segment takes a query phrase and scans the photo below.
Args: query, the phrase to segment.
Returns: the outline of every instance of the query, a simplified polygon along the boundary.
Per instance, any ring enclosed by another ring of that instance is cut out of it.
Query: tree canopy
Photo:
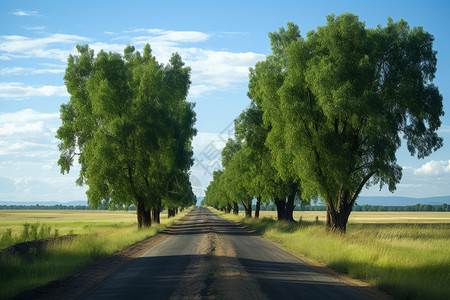
[[[87,45],[77,46],[79,55],[70,55],[64,79],[71,98],[69,103],[61,105],[61,116],[62,124],[57,133],[61,155],[58,162],[62,173],[69,172],[76,155],[81,168],[77,184],[88,185],[87,195],[89,204],[94,207],[104,203],[113,207],[117,204],[128,206],[133,204],[137,207],[139,227],[151,225],[150,209],[159,208],[163,201],[167,207],[190,205],[195,201],[189,183],[182,186],[176,186],[177,181],[167,184],[175,175],[182,174],[186,179],[190,167],[193,163],[192,138],[196,133],[194,126],[195,120],[194,105],[186,101],[190,80],[190,68],[186,67],[178,54],[173,54],[167,65],[159,64],[152,55],[150,46],[147,44],[142,55],[132,46],[125,48],[123,56],[117,53],[100,51],[95,58],[94,53]],[[180,189],[189,196],[177,199],[168,199],[167,188],[172,189]]]
[[[264,121],[273,128],[268,134],[267,145],[276,155],[274,161],[280,170],[291,170],[301,181],[303,189],[312,195],[320,195],[327,205],[327,225],[343,232],[352,208],[363,187],[377,184],[381,187],[386,184],[390,191],[394,191],[402,176],[402,169],[396,162],[396,151],[401,145],[403,137],[411,154],[423,158],[442,146],[442,140],[436,132],[441,124],[440,118],[443,114],[442,99],[437,87],[432,83],[436,69],[436,51],[432,49],[433,36],[420,27],[411,29],[403,19],[396,23],[389,18],[386,28],[379,26],[375,29],[367,29],[355,14],[346,13],[337,17],[333,15],[327,16],[327,25],[307,33],[307,39],[303,39],[297,26],[291,23],[270,35],[273,54],[268,56],[265,61],[257,63],[250,73],[249,94],[260,104],[264,114]]]
[[[404,141],[411,155],[423,158],[440,148],[443,142],[436,132],[441,124],[440,117],[444,114],[441,94],[433,82],[437,65],[436,52],[433,48],[433,36],[420,27],[410,28],[402,18],[398,23],[389,18],[386,26],[370,29],[354,14],[346,13],[338,16],[333,15],[327,16],[327,24],[307,33],[306,38],[302,37],[298,26],[291,22],[277,32],[269,33],[272,53],[249,70],[249,95],[252,104],[235,121],[235,131],[236,141],[228,144],[223,154],[225,178],[236,176],[228,181],[237,180],[252,197],[264,196],[276,203],[281,218],[280,210],[293,208],[293,200],[301,194],[307,199],[320,198],[327,206],[327,227],[345,232],[348,218],[362,188],[377,185],[381,188],[386,185],[390,191],[394,191],[402,176],[402,168],[397,163],[396,152]],[[234,144],[239,144],[241,148],[234,151]]]

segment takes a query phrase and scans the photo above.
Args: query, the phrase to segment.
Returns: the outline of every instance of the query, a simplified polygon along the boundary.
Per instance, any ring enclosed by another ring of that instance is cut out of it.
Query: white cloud
[[[424,184],[417,184],[411,183],[408,183],[404,184],[397,184],[397,188],[400,189],[406,189],[421,188],[427,186]]]
[[[446,125],[442,125],[438,130],[437,132],[441,134],[444,133],[450,133],[450,126]]]
[[[0,113],[0,126],[3,123],[8,123],[12,122],[21,124],[26,123],[40,121],[52,120],[54,121],[59,119],[59,113],[39,113],[32,109],[26,109],[13,113]]]
[[[446,161],[436,161],[432,160],[432,161],[426,163],[421,166],[420,168],[414,169],[413,174],[416,175],[437,175],[450,174],[450,160]]]
[[[89,48],[94,50],[95,54],[97,54],[102,50],[106,52],[114,52],[122,54],[125,48],[127,46],[123,44],[111,43],[95,42],[97,43],[89,44]]]
[[[0,127],[0,136],[3,135],[10,135],[8,136],[14,135],[20,133],[39,133],[43,131],[44,129],[43,122],[41,121],[37,121],[39,122],[28,124],[26,124],[22,126],[17,126],[14,124],[5,124],[4,126]]]
[[[0,114],[0,155],[3,156],[2,160],[13,159],[19,162],[32,158],[56,158],[58,153],[57,146],[55,142],[55,133],[54,128],[60,124],[58,113],[40,113],[30,109],[26,109],[12,113],[4,113]]]
[[[41,15],[36,11],[27,11],[20,9],[16,9],[13,11],[9,13],[18,16],[33,16],[40,17]]]
[[[246,83],[248,80],[248,71],[249,67],[254,66],[256,62],[265,58],[265,55],[250,52],[244,53],[237,53],[222,51],[203,50],[196,48],[180,49],[178,51],[186,62],[192,69],[192,82],[195,83],[191,88],[190,93],[190,97],[197,98],[212,91],[228,89],[236,83]]]
[[[64,68],[56,69],[39,69],[29,68],[17,67],[13,67],[11,68],[4,68],[0,70],[0,74],[4,76],[7,75],[25,75],[44,74],[57,74],[66,72]]]
[[[221,154],[222,150],[225,146],[226,142],[231,136],[228,130],[224,130],[224,133],[199,133],[194,137],[193,142],[194,156],[195,162],[191,169],[191,182],[195,183],[195,192],[198,196],[207,187],[212,179],[213,170],[214,171],[222,168],[221,161]]]
[[[192,84],[189,90],[189,98],[197,98],[210,92],[218,89],[218,87],[212,85],[200,84],[194,84],[193,86]]]
[[[27,30],[34,30],[41,31],[46,29],[46,27],[44,26],[33,26],[29,27],[27,26],[23,26],[21,27]]]
[[[46,201],[58,201],[65,202],[77,200],[85,200],[86,198],[85,192],[87,188],[85,187],[77,187],[74,182],[75,178],[72,176],[63,176],[61,175],[56,177],[52,176],[38,177],[40,178],[32,177],[5,177],[1,178],[0,184],[8,183],[13,185],[13,188],[5,192],[3,189],[0,193],[0,201],[31,201],[35,202]]]
[[[126,32],[129,36],[123,36],[112,40],[123,40],[123,43],[94,42],[89,45],[97,53],[101,50],[122,53],[127,44],[131,44],[139,48],[148,43],[152,46],[153,53],[160,62],[167,63],[172,53],[179,52],[186,64],[192,68],[192,88],[190,94],[190,98],[197,98],[212,91],[229,89],[236,83],[244,83],[248,81],[248,68],[260,60],[264,59],[266,55],[250,52],[237,53],[226,51],[207,50],[196,47],[183,47],[183,43],[196,43],[208,40],[212,35],[203,32],[195,31],[176,31],[157,29],[140,29]],[[77,43],[91,41],[87,38],[75,35],[61,34],[52,34],[42,38],[33,38],[12,35],[0,37],[0,59],[5,60],[28,57],[50,58],[65,61],[69,53],[77,54],[73,46]],[[1,71],[2,75],[27,73],[29,74],[62,73],[63,68],[33,69],[16,67],[14,68],[6,68]]]
[[[133,38],[141,44],[143,40],[152,41],[168,41],[178,43],[185,43],[189,42],[193,43],[198,42],[202,42],[208,40],[210,37],[210,35],[206,33],[197,31],[174,31],[159,29],[145,29],[142,28],[129,31],[125,31],[125,33],[144,33],[151,34],[148,36],[141,36]]]
[[[64,97],[69,96],[65,86],[42,86],[40,87],[26,86],[22,83],[14,82],[0,82],[0,99],[21,99],[31,97],[59,96]]]
[[[64,61],[66,60],[70,49],[63,49],[60,47],[69,45],[73,52],[74,45],[81,42],[87,42],[91,40],[81,36],[65,34],[52,34],[45,37],[31,38],[23,36],[11,35],[0,36],[0,50],[6,53],[1,56],[5,60],[17,57],[34,57],[56,59]],[[51,46],[55,46],[56,44],[58,47],[51,48]]]

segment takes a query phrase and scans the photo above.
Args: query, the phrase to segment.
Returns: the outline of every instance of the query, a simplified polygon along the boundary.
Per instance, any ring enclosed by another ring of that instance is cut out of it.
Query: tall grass
[[[4,232],[0,232],[0,249],[8,247],[14,244],[29,241],[40,239],[43,239],[51,237],[55,237],[59,236],[59,230],[55,229],[52,234],[52,226],[45,224],[41,224],[38,222],[33,224],[27,223],[23,224],[23,228],[21,233],[13,236],[11,228],[7,228]]]
[[[263,236],[281,243],[289,250],[300,255],[309,257],[325,264],[336,270],[347,274],[351,277],[363,280],[377,286],[382,290],[401,299],[448,299],[450,292],[450,224],[348,224],[347,234],[337,234],[326,230],[323,222],[316,225],[314,221],[297,223],[290,223],[278,222],[271,218],[253,219],[245,218],[217,212],[222,216],[241,223],[260,232]]]
[[[170,226],[175,222],[186,214],[186,212],[169,219],[165,218],[161,219],[161,224],[154,224],[151,228],[138,230],[136,224],[128,225],[113,224],[108,226],[96,227],[91,232],[79,235],[71,240],[57,240],[48,244],[38,256],[32,251],[26,257],[5,255],[0,256],[0,299],[7,298],[24,291],[29,290],[61,277],[137,242],[145,239]]]

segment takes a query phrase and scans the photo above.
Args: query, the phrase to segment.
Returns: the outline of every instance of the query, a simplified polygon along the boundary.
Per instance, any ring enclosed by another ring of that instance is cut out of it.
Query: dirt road
[[[168,238],[125,265],[121,270],[102,282],[81,299],[84,299],[244,299],[370,299],[369,294],[361,291],[361,286],[357,289],[344,284],[335,277],[322,272],[319,268],[311,266],[268,241],[231,222],[225,220],[212,213],[206,207],[195,208],[186,218],[168,230]]]

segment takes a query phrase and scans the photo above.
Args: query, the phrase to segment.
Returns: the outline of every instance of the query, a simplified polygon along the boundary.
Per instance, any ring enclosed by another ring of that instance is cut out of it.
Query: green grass
[[[113,223],[114,217],[114,212],[103,214],[103,219],[98,219],[94,222],[88,222],[83,214],[76,213],[64,220],[51,223],[70,227],[68,219],[74,221],[78,219],[83,221],[73,223],[73,229],[67,229],[79,234],[75,239],[55,242],[44,247],[41,255],[37,256],[32,253],[26,257],[0,255],[0,299],[7,298],[24,291],[29,290],[61,277],[78,269],[116,252],[126,247],[149,237],[166,228],[185,215],[187,211],[169,219],[162,215],[161,224],[155,224],[148,229],[138,230],[135,222]],[[31,211],[28,216],[32,215]]]
[[[351,277],[363,280],[377,286],[382,290],[401,299],[447,299],[450,292],[450,224],[446,223],[421,224],[403,223],[349,223],[346,235],[342,235],[327,231],[323,223],[315,225],[313,221],[304,221],[300,224],[280,223],[271,218],[249,219],[212,210],[225,218],[239,222],[259,232],[265,237],[280,243],[289,250],[302,256],[307,256]]]

